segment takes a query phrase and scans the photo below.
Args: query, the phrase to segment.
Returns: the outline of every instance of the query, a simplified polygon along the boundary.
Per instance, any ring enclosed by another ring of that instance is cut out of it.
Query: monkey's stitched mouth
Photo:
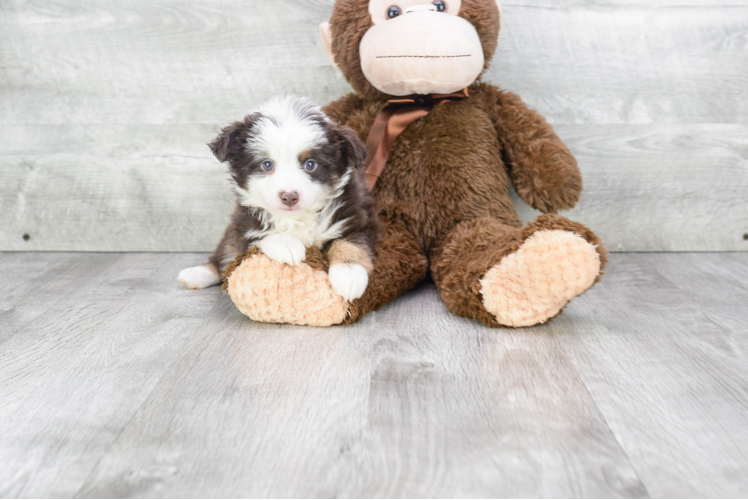
[[[381,56],[377,56],[376,59],[383,59],[406,58],[425,58],[429,59],[442,58],[463,58],[472,57],[471,53],[466,55],[458,55],[442,56],[420,55],[403,55]]]

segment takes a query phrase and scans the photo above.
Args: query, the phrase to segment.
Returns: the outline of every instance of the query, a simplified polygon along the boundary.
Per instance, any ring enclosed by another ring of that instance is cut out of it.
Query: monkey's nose
[[[405,14],[421,11],[438,11],[437,7],[432,4],[420,4],[418,5],[414,5],[409,7],[405,9]]]
[[[288,207],[292,207],[298,203],[299,199],[298,192],[284,192],[279,193],[279,196],[284,204],[288,206]]]

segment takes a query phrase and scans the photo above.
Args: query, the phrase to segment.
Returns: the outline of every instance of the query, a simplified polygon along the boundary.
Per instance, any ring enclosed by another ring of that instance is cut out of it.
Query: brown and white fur
[[[238,205],[219,245],[207,264],[183,270],[177,278],[186,288],[199,289],[217,285],[227,265],[253,245],[274,261],[296,266],[305,260],[307,248],[316,246],[327,255],[329,264],[329,280],[336,293],[349,302],[362,296],[367,287],[378,233],[376,206],[365,187],[362,169],[366,148],[352,129],[338,125],[308,100],[291,96],[283,96],[272,99],[255,112],[225,128],[209,146],[219,161],[228,162]]]

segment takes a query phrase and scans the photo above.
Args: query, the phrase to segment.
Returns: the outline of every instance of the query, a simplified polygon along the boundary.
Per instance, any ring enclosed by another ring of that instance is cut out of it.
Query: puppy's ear
[[[208,144],[211,150],[218,160],[224,162],[236,159],[241,153],[245,145],[247,135],[253,124],[257,119],[257,115],[249,115],[242,121],[238,121],[224,128],[218,136],[212,142]]]
[[[351,165],[357,169],[362,167],[367,155],[367,147],[361,140],[355,131],[345,126],[337,125],[334,133],[339,143],[344,160],[347,165]]]

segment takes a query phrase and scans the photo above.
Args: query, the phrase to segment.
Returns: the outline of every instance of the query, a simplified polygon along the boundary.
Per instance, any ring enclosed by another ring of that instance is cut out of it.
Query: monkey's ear
[[[500,1],[501,0],[496,0],[497,8],[498,6],[499,18],[499,22],[501,25],[502,17],[502,7]]]
[[[333,65],[337,67],[334,59],[334,55],[332,49],[332,36],[330,24],[329,22],[325,22],[320,25],[320,31],[324,47],[329,60]]]
[[[352,166],[357,169],[362,167],[367,155],[367,146],[362,142],[357,133],[348,127],[337,124],[335,131],[335,135],[339,143],[346,165]]]

